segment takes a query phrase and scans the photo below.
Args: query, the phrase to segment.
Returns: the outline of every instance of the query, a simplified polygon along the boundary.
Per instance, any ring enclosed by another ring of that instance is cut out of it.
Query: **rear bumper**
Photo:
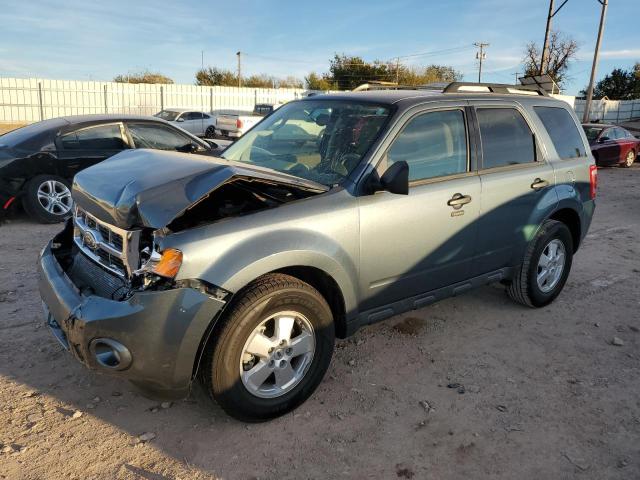
[[[595,210],[596,204],[595,200],[592,199],[584,202],[583,205],[581,223],[581,244],[586,236],[590,227]]]
[[[9,210],[14,203],[18,196],[20,192],[13,188],[7,183],[0,179],[0,215]]]
[[[237,131],[230,131],[218,129],[216,129],[216,135],[219,135],[224,137],[233,138],[238,138],[242,136],[242,133]]]
[[[38,262],[40,294],[42,298],[47,323],[58,340],[85,366],[134,381],[148,390],[164,395],[178,396],[187,394],[194,372],[200,345],[213,321],[221,311],[225,303],[192,288],[179,288],[161,291],[136,292],[125,301],[115,301],[93,295],[86,296],[80,293],[60,265],[52,250],[51,241],[42,251]],[[119,351],[118,365],[109,365],[101,360],[105,345],[123,346],[130,357]]]

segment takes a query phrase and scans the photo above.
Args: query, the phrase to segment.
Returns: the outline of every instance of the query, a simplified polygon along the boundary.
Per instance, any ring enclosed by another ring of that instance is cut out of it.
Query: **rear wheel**
[[[208,139],[215,138],[215,128],[212,126],[208,126],[205,132],[205,138],[210,138]]]
[[[214,339],[206,348],[203,376],[205,388],[229,415],[244,421],[264,421],[289,412],[307,399],[320,383],[330,363],[335,337],[332,314],[328,304],[319,292],[309,285],[291,276],[280,274],[268,274],[250,284],[231,307],[214,332]]]
[[[42,223],[56,223],[65,220],[71,213],[73,203],[69,183],[64,179],[58,176],[52,175],[38,175],[27,182],[22,202],[24,208],[30,217]]]
[[[518,302],[531,307],[542,307],[549,304],[558,296],[567,280],[572,265],[573,245],[571,233],[564,223],[553,220],[546,220],[542,225],[536,237],[530,242],[523,260],[507,290],[510,297]]]
[[[634,150],[630,150],[625,157],[625,160],[623,164],[624,167],[627,168],[631,167],[635,161],[636,157],[636,154]]]

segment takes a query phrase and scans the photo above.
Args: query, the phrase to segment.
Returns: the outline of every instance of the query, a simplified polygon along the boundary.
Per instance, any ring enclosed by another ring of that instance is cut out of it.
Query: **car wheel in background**
[[[624,163],[622,165],[623,167],[628,168],[632,166],[635,161],[636,157],[636,154],[634,150],[630,150],[625,157]]]
[[[212,126],[208,126],[205,132],[205,138],[215,138],[215,128]]]
[[[205,388],[229,415],[244,421],[264,421],[287,413],[306,400],[320,383],[329,365],[333,352],[335,337],[332,312],[324,298],[316,289],[296,278],[282,274],[268,274],[258,279],[241,291],[215,329],[210,344],[206,347],[202,373]]]
[[[552,302],[560,293],[568,277],[572,265],[573,245],[571,233],[565,224],[554,220],[546,220],[535,237],[528,246],[522,263],[508,287],[507,292],[512,299],[518,302],[531,307],[542,307]]]
[[[73,205],[70,186],[67,180],[55,175],[38,175],[27,182],[22,199],[23,207],[29,216],[41,223],[55,223],[63,221],[71,214]]]

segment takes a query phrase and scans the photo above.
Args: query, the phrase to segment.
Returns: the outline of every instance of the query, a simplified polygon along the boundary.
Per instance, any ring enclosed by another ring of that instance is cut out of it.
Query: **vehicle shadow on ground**
[[[414,356],[425,342],[415,337],[434,334],[440,337],[455,335],[449,328],[439,306],[427,307],[410,313],[410,319],[396,330],[392,326],[404,317],[395,317],[377,325],[364,328],[348,341],[338,341],[332,363],[321,386],[309,400],[296,410],[270,422],[259,424],[248,424],[232,419],[211,399],[197,381],[187,398],[170,402],[152,398],[127,381],[86,369],[56,342],[42,321],[36,287],[29,282],[29,300],[21,305],[0,303],[0,316],[10,321],[0,323],[0,375],[9,381],[11,390],[0,393],[22,403],[21,413],[14,414],[12,422],[26,429],[35,428],[29,415],[42,411],[42,419],[37,422],[55,437],[77,436],[89,445],[100,437],[115,444],[112,449],[132,452],[130,459],[120,453],[118,463],[103,465],[101,471],[128,472],[136,478],[161,480],[177,478],[157,469],[158,460],[148,453],[148,460],[140,456],[140,447],[157,450],[197,472],[230,478],[271,478],[286,469],[281,462],[289,462],[302,472],[306,465],[305,455],[316,450],[324,454],[337,448],[341,457],[350,444],[379,433],[380,424],[395,421],[387,406],[378,403],[378,395],[397,395],[375,378],[367,383],[357,377],[370,374],[369,369],[377,367],[379,360],[368,360],[375,351],[365,351],[366,361],[360,359],[369,342],[387,342],[390,337],[397,350],[405,341],[404,352]],[[505,316],[518,315],[522,307],[512,304],[506,297],[502,288],[489,286],[479,292],[447,301],[456,304],[469,302],[469,309],[487,310],[497,305],[506,307]],[[429,390],[439,390],[435,381],[424,382],[424,373],[417,371],[404,374],[408,386],[424,383]],[[409,423],[419,425],[424,412],[412,398]],[[45,447],[43,443],[27,439],[11,439],[18,443],[24,442],[35,453]],[[48,479],[44,451],[33,471]],[[68,450],[68,440],[62,440],[59,450],[59,458],[72,458],[75,454]],[[138,445],[140,436],[147,433],[155,435],[144,447]],[[343,459],[343,467],[331,466],[330,471],[349,470],[349,461]],[[369,461],[352,460],[360,468]],[[251,452],[252,460],[248,461],[243,452]],[[83,412],[81,418],[73,418],[77,411]],[[350,424],[351,416],[357,419],[357,424]],[[426,395],[435,399],[435,392]],[[481,327],[491,329],[495,324]],[[446,438],[446,430],[439,433]]]

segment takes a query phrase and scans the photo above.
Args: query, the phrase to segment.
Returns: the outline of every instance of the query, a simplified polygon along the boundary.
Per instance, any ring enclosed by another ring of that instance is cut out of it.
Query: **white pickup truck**
[[[239,138],[267,115],[268,115],[280,106],[279,104],[256,104],[251,114],[235,113],[226,113],[218,115],[216,121],[216,134],[224,137]]]

